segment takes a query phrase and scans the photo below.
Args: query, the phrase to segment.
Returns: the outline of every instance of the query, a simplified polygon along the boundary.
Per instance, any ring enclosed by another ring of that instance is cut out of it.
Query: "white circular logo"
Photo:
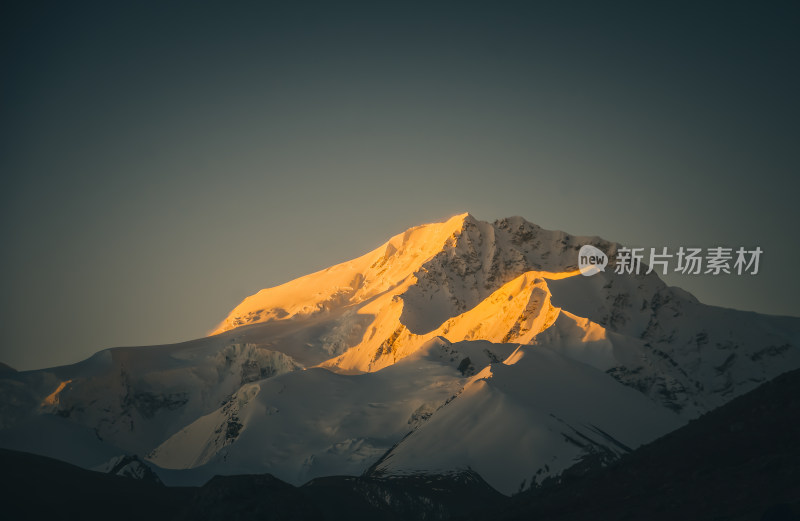
[[[608,257],[604,252],[592,245],[585,245],[580,248],[579,253],[578,266],[582,275],[586,276],[590,276],[600,272],[604,271],[608,263]]]

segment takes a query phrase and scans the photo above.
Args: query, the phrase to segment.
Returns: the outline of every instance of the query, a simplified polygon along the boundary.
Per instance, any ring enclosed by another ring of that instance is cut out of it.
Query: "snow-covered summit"
[[[491,223],[481,222],[466,212],[444,222],[417,226],[395,236],[378,248],[360,257],[273,288],[261,290],[236,307],[214,332],[219,333],[243,326],[282,321],[334,321],[325,348],[332,355],[343,355],[325,364],[346,371],[373,371],[394,362],[444,329],[455,331],[447,324],[454,320],[462,323],[460,339],[452,331],[444,334],[452,341],[475,338],[508,341],[516,337],[507,330],[484,338],[462,324],[477,319],[463,314],[480,306],[484,314],[513,321],[519,317],[492,309],[488,299],[506,284],[527,273],[528,283],[522,291],[526,291],[535,278],[556,279],[577,274],[577,251],[583,244],[594,244],[613,255],[617,246],[597,237],[575,237],[563,232],[545,230],[516,216]],[[409,338],[413,345],[401,346]]]
[[[613,245],[596,237],[573,237],[565,233],[547,231],[518,217],[503,219],[491,224],[479,221],[467,212],[442,222],[417,226],[393,237],[381,246],[362,256],[272,288],[264,289],[244,299],[212,333],[220,333],[243,325],[308,316],[362,303],[388,292],[395,295],[412,286],[418,288],[407,296],[412,302],[421,288],[435,284],[448,284],[458,277],[467,279],[462,289],[469,294],[457,295],[458,301],[453,303],[463,311],[510,279],[528,270],[557,271],[576,269],[575,249],[588,242],[613,249]],[[445,302],[445,308],[436,311],[438,316],[428,318],[405,316],[412,330],[434,329],[436,319],[452,311],[450,303]]]
[[[417,226],[393,237],[378,248],[357,258],[291,281],[276,287],[264,289],[243,300],[212,333],[220,333],[242,325],[307,316],[363,302],[400,284],[418,270],[422,264],[444,248],[446,241],[460,231],[467,222],[474,220],[468,213],[449,218],[446,222]]]

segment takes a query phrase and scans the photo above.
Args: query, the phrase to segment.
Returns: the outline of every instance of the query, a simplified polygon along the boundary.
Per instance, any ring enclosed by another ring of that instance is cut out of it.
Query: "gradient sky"
[[[800,17],[795,3],[601,2],[382,3],[130,2],[9,2],[0,12],[0,151],[2,234],[0,360],[22,370],[78,361],[105,347],[176,342],[205,335],[246,295],[362,254],[409,227],[466,211],[485,221],[517,214],[546,228],[596,235],[632,246],[762,246],[761,273],[754,277],[671,276],[668,280],[712,304],[776,314],[800,315],[796,272],[800,135]]]

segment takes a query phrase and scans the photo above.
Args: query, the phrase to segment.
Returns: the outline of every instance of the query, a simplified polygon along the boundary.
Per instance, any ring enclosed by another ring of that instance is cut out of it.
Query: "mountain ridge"
[[[744,395],[616,461],[593,460],[573,466],[563,474],[509,498],[497,493],[475,472],[383,478],[369,475],[356,477],[334,476],[313,479],[296,488],[270,475],[214,476],[197,488],[165,487],[154,482],[89,471],[52,459],[0,449],[0,462],[3,466],[0,482],[9,497],[5,505],[22,519],[52,517],[106,520],[111,513],[122,519],[259,519],[270,516],[285,519],[529,519],[533,516],[554,521],[608,519],[708,519],[795,521],[800,513],[800,480],[798,476],[797,416],[800,370],[785,373]],[[48,501],[41,501],[41,489],[48,490]],[[117,510],[120,504],[133,505],[123,511]]]
[[[506,495],[557,474],[581,459],[601,453],[616,457],[673,429],[784,372],[800,366],[800,318],[767,316],[704,305],[684,290],[667,286],[656,274],[617,274],[612,268],[619,243],[544,229],[519,217],[483,222],[463,213],[445,221],[411,228],[358,258],[257,293],[235,307],[214,335],[174,345],[107,349],[78,364],[30,372],[0,374],[0,446],[53,456],[92,468],[124,453],[148,460],[165,483],[196,484],[215,474],[270,473],[293,484],[332,474],[360,475],[382,459],[380,470],[386,476],[473,469]],[[586,278],[577,269],[579,248],[589,243],[610,255],[609,269]]]

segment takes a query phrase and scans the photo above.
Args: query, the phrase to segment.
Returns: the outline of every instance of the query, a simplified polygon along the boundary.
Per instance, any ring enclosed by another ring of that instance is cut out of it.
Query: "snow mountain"
[[[612,266],[619,245],[605,240],[546,230],[515,216],[487,224],[465,213],[443,222],[413,227],[363,256],[246,297],[207,337],[173,345],[107,349],[75,365],[32,371],[0,373],[0,446],[58,458],[86,467],[97,467],[122,454],[146,459],[166,484],[201,484],[216,474],[268,473],[297,485],[322,476],[364,474],[377,477],[476,472],[505,495],[536,484],[586,458],[611,460],[676,428],[785,371],[800,367],[800,320],[708,306],[681,289],[667,286],[655,275],[617,275],[612,268],[587,278],[577,270],[579,248],[590,243],[608,254]]]

